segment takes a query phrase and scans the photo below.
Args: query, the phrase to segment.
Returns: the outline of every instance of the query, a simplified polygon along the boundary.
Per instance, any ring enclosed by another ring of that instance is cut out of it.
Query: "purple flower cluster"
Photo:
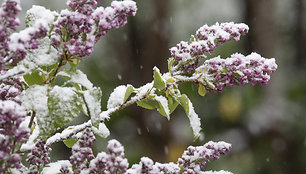
[[[232,22],[228,23],[220,23],[222,24],[217,23],[212,26],[203,25],[200,29],[197,30],[196,35],[191,37],[191,43],[186,42],[182,40],[177,46],[170,49],[171,56],[175,58],[176,64],[180,66],[178,67],[185,72],[189,73],[193,71],[198,67],[199,59],[202,57],[207,57],[203,54],[208,53],[212,53],[218,46],[223,44],[231,40],[239,41],[241,35],[245,35],[249,29],[247,25],[241,23],[239,24],[235,24]]]
[[[86,170],[88,167],[90,160],[92,160],[94,157],[92,150],[90,147],[93,146],[93,143],[95,139],[94,135],[89,128],[85,129],[82,135],[76,144],[73,145],[72,150],[72,154],[70,158],[70,162],[73,168],[73,172],[76,174],[79,174],[82,170]]]
[[[130,174],[143,174],[141,173],[152,174],[160,173],[169,174],[179,174],[181,169],[180,168],[177,164],[170,162],[172,163],[167,163],[163,164],[159,163],[156,162],[154,165],[154,163],[150,158],[146,157],[142,157],[140,162],[138,163],[140,164],[135,164],[125,173]]]
[[[199,80],[201,84],[202,82],[209,92],[212,90],[215,92],[222,92],[225,87],[230,87],[234,85],[238,85],[243,86],[250,82],[253,86],[258,83],[261,84],[267,84],[270,79],[270,76],[272,72],[276,71],[277,65],[274,58],[268,59],[262,57],[256,53],[252,53],[251,55],[245,56],[241,54],[234,54],[229,58],[225,59],[221,59],[220,57],[213,58],[205,61],[203,65],[196,69],[196,74],[202,74],[203,79]]]
[[[178,165],[185,169],[183,173],[193,174],[194,173],[199,173],[203,170],[205,166],[207,161],[210,161],[218,159],[221,155],[223,155],[227,153],[231,150],[231,145],[227,143],[223,142],[213,142],[211,141],[202,146],[192,147],[194,146],[189,146],[186,151],[185,150],[182,156],[182,157],[178,159]]]
[[[5,0],[2,5],[0,9],[0,70],[1,70],[5,69],[5,62],[4,58],[7,57],[8,53],[8,36],[12,33],[10,32],[16,31],[16,26],[21,25],[17,17],[16,19],[17,14],[21,11],[21,8],[19,4],[19,0]]]
[[[14,101],[20,104],[20,96],[22,93],[22,85],[19,78],[14,78],[16,79],[10,78],[8,79],[0,80],[0,100],[9,100]],[[1,76],[1,72],[0,74]]]
[[[30,164],[29,171],[28,170],[27,174],[38,174],[42,168],[43,167],[50,163],[50,157],[48,156],[51,149],[48,145],[47,147],[45,140],[41,137],[42,138],[39,138],[35,144],[35,146],[28,155],[26,161]]]
[[[131,15],[135,15],[137,10],[135,2],[130,0],[122,1],[113,1],[110,7],[104,8],[102,7],[96,8],[97,0],[69,0],[67,3],[72,11],[66,10],[62,10],[59,17],[55,23],[55,33],[52,37],[52,45],[59,51],[59,55],[67,54],[74,55],[77,57],[82,57],[89,56],[93,51],[93,47],[95,43],[101,38],[101,36],[106,34],[106,32],[113,28],[118,28],[124,26],[127,22],[127,17]]]
[[[102,152],[98,153],[95,159],[91,160],[90,165],[88,170],[88,173],[125,173],[129,165],[128,161],[125,157],[124,152],[124,147],[116,140],[110,140],[108,143],[107,150],[108,148],[109,153]]]
[[[27,140],[29,136],[29,129],[21,124],[26,116],[26,113],[23,107],[22,107],[17,103],[13,101],[8,100],[4,101],[0,100],[0,165],[0,173],[6,173],[9,168],[21,168],[21,159],[20,155],[15,151],[19,150],[16,147]]]
[[[27,28],[18,33],[10,34],[14,31],[16,31],[16,26],[19,26],[19,21],[16,17],[21,10],[20,4],[19,0],[5,0],[0,9],[0,70],[5,70],[7,65],[16,66],[19,61],[25,58],[27,50],[32,49],[37,49],[39,44],[38,38],[43,37],[47,35],[47,27],[45,21],[39,21],[32,27]]]

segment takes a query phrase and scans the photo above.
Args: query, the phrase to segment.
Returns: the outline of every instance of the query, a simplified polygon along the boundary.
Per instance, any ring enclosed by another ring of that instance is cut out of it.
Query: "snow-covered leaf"
[[[164,116],[169,120],[170,119],[169,114],[170,116],[170,111],[168,106],[168,102],[166,98],[162,96],[152,95],[148,97],[147,98],[137,102],[137,104],[141,107],[145,108],[146,109],[156,109]]]
[[[121,85],[117,87],[116,87],[109,97],[107,105],[107,109],[109,109],[114,108],[123,104],[128,98],[134,90],[135,89],[131,86],[133,85]]]
[[[110,131],[109,130],[104,123],[99,123],[99,124],[98,128],[94,126],[92,126],[92,130],[94,133],[102,138],[105,138],[109,136],[110,135]]]
[[[81,71],[79,70],[78,70],[71,72],[70,77],[70,78],[69,82],[79,84],[87,89],[89,89],[93,88],[93,84],[89,81],[86,75],[87,74],[85,74]]]
[[[56,127],[60,127],[68,123],[76,117],[78,116],[81,111],[82,107],[82,102],[83,102],[81,98],[77,93],[73,91],[73,88],[67,87],[63,87],[55,86],[50,90],[49,94],[48,103],[49,113],[50,117],[54,120],[54,126]]]
[[[198,116],[195,112],[194,108],[191,102],[187,96],[187,95],[184,94],[179,97],[178,98],[179,101],[181,106],[183,107],[189,119],[191,128],[192,128],[194,136],[194,139],[196,139],[200,136],[201,126],[200,118]]]
[[[54,128],[54,119],[49,115],[48,102],[48,87],[47,85],[43,86],[38,85],[34,85],[32,86],[26,90],[24,95],[22,98],[22,105],[29,111],[33,111],[35,114],[36,119],[40,129],[41,134],[47,134],[51,132]]]
[[[127,100],[134,91],[134,87],[131,85],[127,85],[127,88],[125,93],[124,102]]]
[[[95,87],[86,91],[84,91],[84,98],[86,105],[87,111],[88,109],[87,113],[91,118],[92,125],[98,127],[99,125],[100,120],[100,116],[99,116],[101,112],[101,104],[102,92],[100,88]]]
[[[41,85],[43,84],[43,80],[42,76],[41,76],[39,71],[34,71],[34,72],[27,74],[26,73],[23,77],[25,81],[29,86],[36,85]]]
[[[159,69],[156,67],[153,68],[154,72],[154,80],[153,87],[155,87],[157,89],[162,90],[166,87],[166,83],[164,79],[163,79]]]

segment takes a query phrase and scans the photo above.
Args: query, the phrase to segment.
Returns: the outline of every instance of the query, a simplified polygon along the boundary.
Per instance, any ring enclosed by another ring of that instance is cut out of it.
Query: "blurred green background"
[[[205,24],[211,25],[217,22],[243,22],[249,25],[251,31],[238,42],[231,42],[219,47],[213,55],[220,55],[225,58],[233,53],[238,52],[245,54],[256,52],[267,58],[275,57],[279,68],[272,76],[270,83],[266,86],[256,86],[234,87],[226,90],[221,94],[208,93],[205,97],[200,97],[197,93],[197,88],[192,84],[186,84],[181,86],[182,91],[190,96],[196,111],[202,119],[203,137],[193,143],[192,133],[189,122],[182,109],[176,109],[169,122],[157,112],[133,106],[113,115],[107,125],[111,131],[111,135],[108,139],[116,138],[125,146],[126,154],[130,164],[137,163],[142,156],[147,156],[156,161],[163,162],[175,161],[189,145],[199,145],[211,140],[216,141],[222,140],[232,144],[233,148],[231,153],[214,162],[209,162],[206,169],[221,170],[228,170],[236,174],[281,174],[306,173],[306,45],[306,2],[301,0],[156,0],[136,0],[138,7],[137,16],[128,18],[128,23],[125,27],[110,31],[96,46],[94,54],[83,61],[80,67],[88,76],[95,86],[100,86],[103,92],[102,106],[105,110],[108,97],[115,87],[122,84],[131,84],[138,87],[152,80],[152,69],[155,65],[163,72],[167,71],[167,59],[169,55],[168,49],[182,40],[188,40],[193,33],[200,27]],[[23,11],[29,9],[33,4],[45,6],[50,9],[58,11],[62,8],[66,8],[65,1],[61,0],[22,0]],[[56,144],[53,148],[52,156],[56,159],[64,159],[69,157],[69,150],[62,144]],[[95,152],[105,149],[107,141],[98,139],[95,148]],[[103,0],[99,4],[105,6],[110,4],[111,0]],[[20,14],[21,22],[24,15]],[[80,115],[80,119],[86,119]]]

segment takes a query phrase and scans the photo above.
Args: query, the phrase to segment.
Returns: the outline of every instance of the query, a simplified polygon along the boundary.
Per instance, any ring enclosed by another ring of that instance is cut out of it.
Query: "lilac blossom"
[[[190,73],[198,67],[200,57],[206,57],[204,53],[212,53],[219,45],[223,45],[224,43],[232,40],[239,41],[241,35],[245,35],[249,30],[248,26],[242,23],[238,24],[235,24],[232,22],[229,23],[220,23],[222,24],[216,23],[215,25],[209,26],[205,25],[201,27],[201,28],[197,30],[196,35],[192,35],[191,38],[190,43],[183,41],[180,42],[176,47],[172,47],[170,50],[171,55],[174,59],[174,65],[177,67],[174,67],[174,71],[181,70],[185,73]]]
[[[90,162],[89,169],[83,172],[86,173],[125,173],[127,169],[129,164],[124,154],[124,147],[116,140],[110,140],[108,143],[107,150],[108,148],[109,153],[101,152],[97,154],[96,158],[95,158]]]
[[[59,51],[59,55],[67,54],[72,55],[76,57],[83,57],[91,55],[93,51],[93,47],[96,42],[101,38],[101,36],[106,34],[106,32],[113,28],[118,28],[124,26],[127,22],[127,17],[131,15],[135,15],[137,10],[135,2],[129,0],[125,1],[113,1],[110,7],[102,7],[96,8],[97,0],[83,0],[81,1],[71,0],[67,2],[72,11],[68,10],[62,10],[58,18],[55,22],[55,33],[52,37],[52,45]],[[61,50],[62,46],[65,49]]]
[[[48,27],[44,20],[40,20],[35,23],[33,27],[30,27],[17,33],[11,33],[16,30],[16,26],[20,25],[19,24],[19,20],[15,16],[21,11],[20,2],[19,0],[5,0],[0,9],[0,65],[0,70],[7,70],[6,66],[8,65],[12,66],[16,66],[18,62],[24,59],[28,50],[33,49],[37,49],[39,44],[38,39],[47,35],[47,29]]]
[[[18,169],[22,167],[21,162],[21,156],[17,153],[16,153],[18,146],[25,142],[29,136],[29,129],[21,124],[26,116],[26,113],[23,107],[22,107],[17,103],[13,101],[7,100],[4,101],[0,100],[0,165],[0,173],[5,173],[10,168],[16,168]]]
[[[252,85],[259,84],[267,84],[270,79],[270,76],[272,72],[276,71],[277,65],[274,58],[268,59],[261,57],[258,53],[253,53],[247,56],[242,55],[237,53],[226,59],[222,59],[219,57],[213,58],[205,61],[203,65],[202,65],[196,69],[195,76],[200,74],[199,82],[205,86],[208,91],[221,92],[223,91],[225,87],[230,87],[234,85],[238,85],[243,86],[250,82]]]
[[[86,170],[88,167],[90,160],[92,160],[94,158],[92,150],[90,147],[93,146],[93,143],[95,139],[94,135],[91,131],[91,130],[87,128],[84,131],[77,143],[73,145],[72,150],[72,154],[70,158],[70,163],[72,164],[73,172],[77,174],[80,173],[81,173],[82,170]]]
[[[204,168],[208,160],[209,161],[216,160],[221,156],[219,155],[223,155],[227,153],[231,150],[231,145],[227,143],[223,142],[213,142],[211,141],[202,146],[192,147],[194,146],[189,146],[186,151],[185,150],[182,156],[182,157],[178,159],[178,165],[185,169],[183,173],[200,173]]]
[[[46,145],[46,141],[41,137],[40,137],[35,144],[35,146],[28,155],[26,161],[30,164],[29,171],[28,170],[27,174],[38,174],[43,167],[50,163],[50,160],[49,153],[51,150],[51,148],[50,147]]]
[[[20,98],[20,97],[22,93],[22,86],[20,78],[7,78],[9,79],[0,80],[0,100],[11,100],[16,102],[20,104],[21,103]],[[4,75],[4,70],[3,73]],[[1,72],[0,74],[1,76]]]
[[[8,44],[9,38],[8,38],[11,33],[11,32],[16,31],[16,27],[20,25],[19,19],[16,17],[17,15],[21,10],[20,4],[19,0],[5,0],[2,5],[0,9],[0,70],[6,69],[5,68],[5,62],[4,58],[8,56],[8,50],[9,52]]]

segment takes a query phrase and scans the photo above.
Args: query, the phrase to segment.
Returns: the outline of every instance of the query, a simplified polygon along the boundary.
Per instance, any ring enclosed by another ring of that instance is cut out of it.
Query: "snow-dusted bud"
[[[178,165],[182,167],[186,173],[200,173],[204,168],[207,161],[210,161],[218,159],[221,155],[223,155],[227,153],[231,150],[231,145],[227,143],[223,142],[214,142],[210,141],[204,145],[195,147],[193,146],[189,146],[186,151],[185,150],[182,156],[182,157],[178,159]]]
[[[276,71],[277,65],[274,58],[268,59],[262,57],[256,53],[252,53],[251,55],[245,56],[241,54],[233,54],[230,58],[222,59],[219,57],[213,58],[205,61],[203,65],[196,69],[195,74],[201,74],[199,81],[201,83],[205,86],[208,91],[222,92],[225,87],[230,87],[234,85],[238,85],[243,86],[250,82],[253,85],[258,84],[267,84],[270,79],[270,76],[272,72]]]
[[[241,35],[243,35],[247,33],[249,29],[247,25],[241,23],[237,24],[231,22],[229,23],[220,23],[222,24],[217,23],[211,26],[205,25],[198,29],[195,36],[193,35],[191,36],[190,43],[183,41],[180,42],[176,47],[172,47],[170,50],[171,55],[174,59],[174,65],[179,66],[174,68],[176,70],[180,70],[186,73],[190,73],[194,71],[198,67],[199,59],[202,57],[206,57],[205,53],[212,53],[218,46],[223,44],[231,40],[239,41]]]
[[[104,152],[98,153],[95,159],[93,159],[90,163],[89,170],[88,168],[89,173],[100,173],[98,172],[107,173],[125,173],[127,169],[129,164],[124,154],[124,147],[116,140],[109,140],[107,148],[110,154],[108,154]]]
[[[48,146],[47,146],[45,141],[42,137],[38,139],[35,145],[35,146],[28,155],[26,160],[30,165],[29,169],[29,173],[35,173],[40,171],[38,170],[42,168],[41,167],[45,166],[50,163],[50,160],[49,153],[51,150],[52,149]]]
[[[21,158],[19,154],[15,153],[15,145],[23,143],[28,139],[29,135],[29,130],[27,127],[23,127],[21,124],[26,116],[26,113],[23,107],[22,107],[17,103],[13,101],[8,100],[4,101],[0,100],[0,162],[1,160],[0,169],[0,173],[6,173],[8,168],[21,168]]]
[[[82,135],[76,144],[73,145],[72,150],[72,154],[70,158],[70,163],[71,163],[73,168],[73,172],[77,174],[81,172],[82,170],[86,170],[90,160],[91,160],[94,158],[92,150],[90,147],[92,146],[95,139],[94,135],[91,131],[89,128],[85,129]]]

